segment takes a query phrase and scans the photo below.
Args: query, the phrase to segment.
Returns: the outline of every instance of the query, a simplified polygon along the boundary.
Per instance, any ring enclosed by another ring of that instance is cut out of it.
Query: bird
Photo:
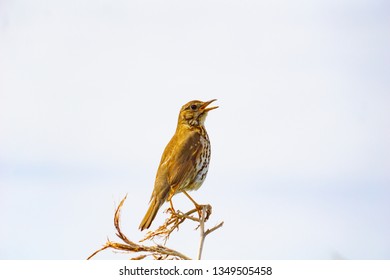
[[[208,172],[211,150],[209,138],[204,125],[206,117],[209,111],[216,109],[219,106],[211,107],[207,107],[217,99],[213,99],[206,102],[195,100],[189,102],[182,106],[178,118],[176,130],[173,136],[165,148],[156,174],[154,186],[149,203],[149,207],[139,226],[141,231],[150,227],[158,212],[164,202],[169,201],[173,211],[172,197],[177,194],[182,192],[197,206],[199,206],[186,192],[199,189],[203,183]]]

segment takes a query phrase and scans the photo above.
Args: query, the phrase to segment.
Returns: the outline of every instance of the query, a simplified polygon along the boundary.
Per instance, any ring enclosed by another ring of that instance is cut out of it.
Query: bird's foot
[[[170,197],[168,200],[169,201],[169,205],[170,205],[168,209],[165,210],[166,213],[170,213],[172,215],[176,213],[176,211],[173,205],[172,200]]]
[[[190,200],[194,205],[197,212],[198,212],[199,218],[200,220],[202,217],[203,209],[205,206],[205,222],[208,219],[211,214],[212,210],[212,209],[211,205],[203,205],[199,204],[185,191],[182,192],[190,199]]]
[[[204,221],[207,221],[210,216],[212,212],[212,206],[208,204],[203,205],[197,204],[195,204],[196,209],[198,213],[200,219],[203,218],[202,216],[205,215],[204,218]]]

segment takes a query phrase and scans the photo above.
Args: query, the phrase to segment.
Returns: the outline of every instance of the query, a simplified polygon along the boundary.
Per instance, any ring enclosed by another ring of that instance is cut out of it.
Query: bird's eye
[[[189,107],[193,110],[196,110],[197,109],[197,105],[194,104]]]

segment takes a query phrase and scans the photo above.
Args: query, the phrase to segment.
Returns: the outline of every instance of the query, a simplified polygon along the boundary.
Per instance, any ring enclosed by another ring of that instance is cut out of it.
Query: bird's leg
[[[188,197],[195,206],[195,207],[198,211],[202,209],[202,206],[197,203],[187,192],[183,190],[182,192]]]
[[[182,192],[189,198],[194,205],[197,211],[200,218],[201,218],[203,210],[203,206],[206,206],[206,214],[205,219],[206,221],[211,214],[212,209],[210,205],[201,205],[196,202],[187,192],[183,190]]]
[[[171,197],[169,200],[170,205],[170,209],[168,210],[170,210],[172,214],[176,212],[173,206],[172,199]]]
[[[170,210],[171,214],[174,214],[176,212],[173,206],[173,204],[172,199],[174,194],[172,191],[169,195],[167,200],[169,201],[170,206],[171,207],[166,210],[168,213]]]

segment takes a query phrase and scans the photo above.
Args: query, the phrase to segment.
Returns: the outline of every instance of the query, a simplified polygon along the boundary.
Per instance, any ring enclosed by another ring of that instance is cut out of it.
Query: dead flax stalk
[[[190,258],[183,254],[177,251],[161,245],[151,246],[147,246],[133,242],[127,238],[127,237],[122,231],[120,225],[120,216],[122,207],[127,197],[127,194],[122,200],[115,211],[114,220],[114,225],[117,231],[116,235],[125,243],[112,242],[109,239],[104,246],[96,251],[86,259],[90,259],[100,252],[110,248],[115,250],[136,253],[147,253],[131,258],[135,260],[151,256],[155,259],[175,259],[190,260]],[[140,242],[147,240],[151,240],[157,237],[161,237],[165,240],[164,245],[173,231],[179,228],[179,225],[188,219],[194,221],[199,222],[199,226],[201,233],[201,238],[198,256],[199,260],[201,257],[205,237],[210,233],[219,228],[223,225],[223,222],[212,228],[205,231],[205,222],[210,214],[211,212],[211,205],[203,205],[199,219],[191,215],[197,211],[197,209],[193,209],[185,213],[177,212],[171,213],[171,215],[165,222],[165,223],[156,230],[148,232],[145,237]]]

